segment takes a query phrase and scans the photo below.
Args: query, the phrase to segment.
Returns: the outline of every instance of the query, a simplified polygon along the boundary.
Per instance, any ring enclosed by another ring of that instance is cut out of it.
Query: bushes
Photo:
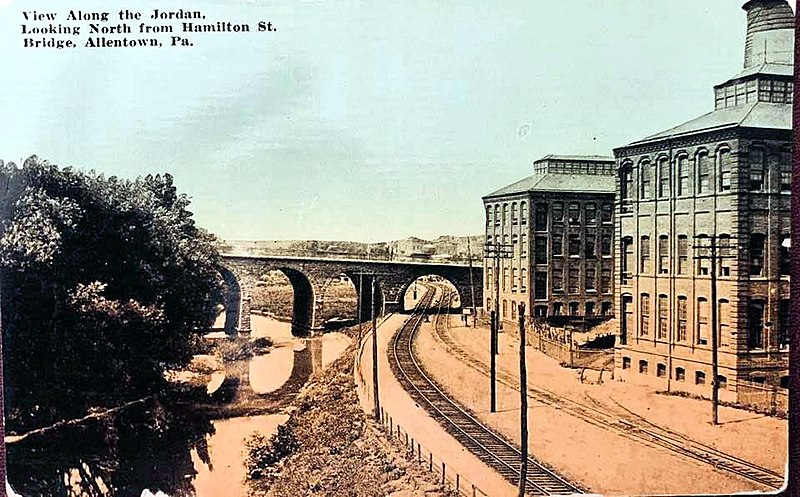
[[[268,438],[262,434],[256,432],[245,442],[248,454],[245,464],[247,471],[247,478],[251,480],[257,480],[270,477],[277,472],[276,464],[299,448],[299,444],[290,425],[279,425],[277,432]]]

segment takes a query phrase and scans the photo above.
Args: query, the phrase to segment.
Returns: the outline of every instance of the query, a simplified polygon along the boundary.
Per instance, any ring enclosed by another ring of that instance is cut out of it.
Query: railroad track
[[[587,395],[591,406],[559,395],[543,388],[529,386],[529,399],[551,406],[595,426],[646,445],[659,447],[688,458],[710,465],[719,470],[730,473],[765,486],[772,490],[781,488],[784,483],[784,476],[776,472],[704,444],[672,430],[655,424],[636,414],[614,401],[617,407],[613,410],[606,405]],[[447,348],[449,353],[470,367],[487,375],[488,364],[468,353],[455,342],[449,332],[449,323],[437,323],[434,328],[436,338]],[[519,389],[519,382],[516,377],[504,371],[497,370],[497,381],[510,388]]]
[[[438,323],[444,302],[450,302],[446,295],[439,296],[438,292],[428,291],[420,301],[414,312],[394,335],[389,355],[392,370],[403,386],[417,403],[421,406],[467,449],[488,465],[496,470],[511,483],[518,483],[521,455],[517,448],[480,422],[471,414],[452,400],[431,380],[415,357],[413,347],[415,336],[423,320],[430,310],[435,311],[434,326]],[[532,495],[555,495],[580,493],[581,489],[529,457],[526,478],[528,492]]]

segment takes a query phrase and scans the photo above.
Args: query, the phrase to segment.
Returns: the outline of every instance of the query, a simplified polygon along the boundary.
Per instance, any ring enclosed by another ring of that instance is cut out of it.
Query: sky
[[[210,21],[273,22],[277,32],[194,34],[192,47],[68,49],[60,50],[22,48],[23,11],[56,12],[62,25],[70,9],[114,13],[126,6],[148,16],[154,8],[167,9],[176,3],[75,0],[69,2],[0,0],[0,159],[19,161],[33,154],[54,163],[124,177],[163,172],[172,174],[180,191],[190,196],[197,223],[223,239],[301,239],[383,241],[405,237],[480,234],[483,226],[482,196],[532,173],[532,161],[549,153],[613,155],[613,148],[676,125],[713,109],[713,86],[741,71],[746,20],[741,0],[506,0],[502,2],[463,0],[406,0],[402,2],[347,0],[209,0],[190,3]]]

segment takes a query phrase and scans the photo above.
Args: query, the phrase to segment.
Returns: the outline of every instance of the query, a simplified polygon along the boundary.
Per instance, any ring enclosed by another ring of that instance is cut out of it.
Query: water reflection
[[[24,496],[140,496],[143,489],[160,490],[173,497],[195,496],[194,481],[197,474],[191,456],[192,448],[206,466],[211,464],[206,437],[215,430],[207,416],[193,412],[190,406],[161,399],[135,405],[125,410],[103,418],[89,420],[77,425],[65,426],[40,435],[33,435],[7,446],[9,479],[13,487]]]

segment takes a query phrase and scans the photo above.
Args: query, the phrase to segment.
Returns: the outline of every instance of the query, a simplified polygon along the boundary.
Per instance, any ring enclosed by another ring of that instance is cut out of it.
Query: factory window
[[[764,276],[764,255],[765,235],[758,233],[752,233],[750,236],[749,248],[750,266],[750,276]]]
[[[781,152],[780,165],[780,192],[791,192],[792,161],[792,154],[790,150],[785,150]]]
[[[601,237],[601,256],[610,256],[611,252],[612,236],[609,234],[602,234]]]
[[[718,375],[717,378],[717,384],[719,389],[727,389],[727,377],[726,377],[722,375]]]
[[[526,257],[527,257],[528,248],[527,243],[527,235],[524,231],[520,236],[520,247],[521,257],[525,258]]]
[[[705,150],[696,154],[698,184],[697,182],[697,193],[700,194],[709,193],[711,188],[711,174],[708,154]]]
[[[505,318],[507,317],[507,300],[504,299],[502,302],[502,317]]]
[[[642,236],[640,240],[640,252],[641,262],[640,271],[643,273],[648,273],[650,270],[650,240],[648,236]]]
[[[499,205],[495,205],[494,210],[494,222],[495,226],[499,226],[500,224],[500,209]]]
[[[708,322],[709,310],[707,298],[701,297],[697,299],[697,345],[707,345],[709,334],[709,320]]]
[[[552,204],[553,222],[562,222],[564,214],[564,206],[562,202],[555,202]]]
[[[648,372],[648,362],[645,360],[640,360],[639,363],[639,373],[643,374],[647,374]]]
[[[719,173],[719,190],[722,192],[731,190],[731,163],[729,150],[723,149],[718,152],[717,156]]]
[[[662,157],[658,163],[658,193],[659,197],[669,197],[670,193],[670,163],[668,158]]]
[[[569,305],[569,310],[570,316],[578,316],[579,314],[579,303],[577,302],[570,302]]]
[[[632,237],[626,237],[621,240],[622,265],[620,274],[621,276],[621,283],[625,284],[628,279],[632,277],[633,261],[633,241]]]
[[[687,306],[687,297],[683,296],[678,296],[677,301],[677,341],[682,342],[686,341],[687,335],[687,319],[688,315]]]
[[[512,301],[511,304],[511,320],[516,319],[517,315],[517,303],[514,301]]]
[[[634,192],[633,191],[633,184],[632,163],[626,163],[621,166],[619,171],[620,185],[620,198],[623,204],[630,201]],[[622,206],[623,212],[625,211],[625,206]]]
[[[749,186],[750,191],[762,191],[765,186],[765,154],[763,150],[759,148],[751,148],[749,152],[749,173],[750,179]]]
[[[612,312],[613,306],[611,302],[602,302],[601,305],[601,314],[604,316],[608,316],[612,315]]]
[[[611,284],[612,272],[610,268],[605,268],[605,267],[601,269],[601,293],[611,293]]]
[[[596,256],[596,235],[587,233],[587,235],[585,240],[584,249],[585,258],[590,259],[594,259]]]
[[[521,268],[520,284],[521,288],[521,290],[520,288],[521,293],[525,293],[527,289],[527,272],[526,268]]]
[[[659,339],[667,339],[668,321],[668,315],[669,311],[668,304],[668,299],[666,295],[659,295],[658,300],[658,329],[657,331]]]
[[[690,194],[689,178],[690,172],[688,156],[684,155],[677,158],[677,164],[678,173],[677,196],[684,196]]]
[[[780,235],[780,241],[778,249],[779,253],[779,270],[781,276],[791,276],[791,258],[790,254],[791,244],[791,238],[789,234]]]
[[[558,316],[562,315],[563,311],[562,310],[563,306],[562,303],[553,303],[553,310],[552,312],[554,316]]]
[[[764,316],[764,311],[765,305],[763,300],[752,300],[748,308],[748,346],[752,349],[760,349],[764,347],[763,338]]]
[[[649,199],[651,196],[651,167],[648,161],[645,160],[639,163],[640,175],[639,173],[640,181],[640,199]]]
[[[492,224],[492,210],[491,206],[487,206],[486,209],[486,224],[487,228],[491,226]]]
[[[493,271],[491,267],[488,267],[487,270],[486,283],[486,287],[490,289],[491,286]]]
[[[580,254],[581,242],[579,234],[570,234],[568,242],[568,254],[571,256],[579,256]]]
[[[569,268],[568,273],[568,286],[567,291],[572,294],[578,293],[579,289],[579,268]]]
[[[677,264],[677,274],[686,274],[688,270],[688,239],[687,235],[679,235],[677,242],[677,252],[678,257]]]
[[[665,377],[666,375],[666,365],[662,363],[658,363],[657,366],[656,376],[659,377]]]
[[[518,219],[517,214],[518,216],[517,208],[517,204],[518,203],[514,202],[511,205],[511,221],[514,225],[518,224]]]
[[[697,265],[697,275],[710,275],[710,241],[708,236],[704,234],[697,235],[696,253]]]
[[[508,204],[503,204],[502,217],[502,225],[505,226],[508,218]]]
[[[633,299],[631,295],[623,295],[621,299],[621,313],[623,318],[620,324],[620,345],[627,345],[627,338],[629,331],[635,331],[635,326],[633,304]]]
[[[685,369],[680,367],[676,367],[675,372],[675,377],[677,381],[685,381]]]
[[[592,203],[586,203],[585,208],[586,224],[595,224],[597,219],[597,215],[596,204]]]
[[[547,231],[548,227],[548,205],[545,203],[537,203],[535,213],[535,224],[534,228],[538,231]]]
[[[649,333],[649,321],[650,307],[649,294],[643,293],[640,297],[640,336],[647,336]]]
[[[559,256],[563,255],[563,233],[557,233],[552,236],[552,252],[554,256]]]
[[[585,290],[596,290],[596,269],[593,267],[589,267],[587,266],[584,277],[584,284]]]
[[[547,306],[545,305],[538,305],[534,307],[534,316],[538,317],[543,318],[547,317]]]
[[[613,204],[607,203],[603,203],[601,207],[601,221],[604,223],[608,223],[612,222],[613,216]]]
[[[547,264],[547,243],[548,241],[546,236],[537,236],[533,239],[535,240],[534,255],[534,260],[536,264]]]
[[[543,299],[547,298],[547,272],[539,271],[535,272],[534,291],[535,295],[533,296],[537,299]]]
[[[696,371],[695,378],[695,384],[700,385],[706,384],[705,383],[705,373],[702,371]]]
[[[528,214],[528,209],[527,202],[523,201],[520,204],[520,222],[523,226],[527,224]]]
[[[630,369],[631,365],[631,361],[630,357],[623,357],[622,360],[622,369]]]
[[[790,299],[780,299],[778,307],[778,344],[781,349],[789,347],[790,339],[791,334],[789,317],[790,303]]]
[[[563,269],[560,267],[554,267],[552,271],[553,285],[553,290],[563,290]]]
[[[659,274],[669,274],[669,240],[667,235],[660,235],[659,238]]]
[[[576,202],[572,202],[569,204],[569,208],[568,215],[569,219],[568,220],[570,225],[580,225],[580,204]]]
[[[728,299],[720,299],[718,303],[718,317],[717,344],[723,347],[728,345],[730,334],[729,328],[730,318],[730,305]]]
[[[508,273],[508,268],[503,268],[502,271],[502,291],[506,292],[507,287]]]
[[[516,292],[517,288],[518,276],[518,268],[514,267],[512,270],[511,288],[512,292]]]
[[[731,249],[731,237],[727,234],[722,234],[718,236],[717,258],[719,270],[718,271],[719,276],[730,276],[730,261],[733,255]]]
[[[595,313],[595,303],[593,302],[586,302],[585,305],[585,315],[590,316],[594,315]]]

